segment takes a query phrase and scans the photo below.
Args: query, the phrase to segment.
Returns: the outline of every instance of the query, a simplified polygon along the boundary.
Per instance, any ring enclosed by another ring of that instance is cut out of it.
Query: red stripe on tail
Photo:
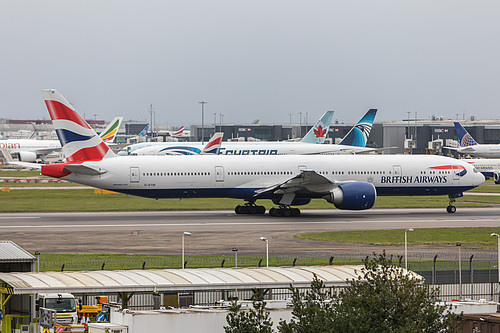
[[[109,150],[109,147],[102,141],[99,145],[92,147],[87,148],[83,148],[79,150],[67,158],[67,162],[83,161],[90,160],[101,160],[106,154]]]
[[[79,114],[65,106],[65,105],[57,101],[51,100],[46,100],[45,102],[52,120],[68,120],[76,123],[85,128],[90,128],[88,124],[79,116]]]

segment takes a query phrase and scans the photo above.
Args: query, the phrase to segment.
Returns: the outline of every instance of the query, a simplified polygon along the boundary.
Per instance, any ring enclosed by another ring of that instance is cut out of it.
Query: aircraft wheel
[[[269,211],[269,215],[273,217],[275,216],[276,209],[275,208],[271,208]]]
[[[455,206],[451,206],[451,205],[447,207],[447,212],[450,213],[454,213],[456,212],[456,208]]]
[[[236,206],[234,210],[236,214],[242,214],[240,212],[241,206],[239,205],[237,206]]]
[[[256,206],[250,206],[249,209],[249,213],[253,215],[256,214],[257,214],[258,210],[258,207]]]
[[[283,210],[278,208],[278,209],[275,210],[275,214],[274,216],[278,217],[282,217],[283,215]]]
[[[265,214],[266,210],[267,209],[263,206],[258,206],[258,212],[256,213],[261,214]]]
[[[290,217],[292,214],[292,212],[290,208],[284,208],[283,211],[283,216],[286,217]]]
[[[249,207],[245,206],[241,206],[240,210],[240,214],[249,214]]]
[[[301,213],[301,211],[297,208],[292,208],[292,212],[291,212],[293,217],[299,217]]]

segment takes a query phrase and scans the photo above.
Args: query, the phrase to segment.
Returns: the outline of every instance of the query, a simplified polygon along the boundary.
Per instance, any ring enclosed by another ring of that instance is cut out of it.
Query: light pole
[[[268,255],[269,253],[268,248],[269,250],[268,245],[268,239],[267,241],[266,237],[260,237],[260,240],[266,242],[266,267],[269,267],[269,260],[268,262],[269,255]]]
[[[202,108],[201,107],[202,115],[202,130],[201,137],[202,135],[201,141],[203,145],[204,135],[204,105],[208,103],[204,101],[202,101],[197,103],[201,104]]]
[[[500,235],[496,233],[492,233],[491,236],[496,236],[498,239],[498,249],[497,247],[498,253],[497,258],[498,262],[497,266],[498,272],[498,280],[500,285]]]
[[[40,253],[39,251],[35,251],[35,255],[37,256],[37,271],[39,274],[40,270]]]
[[[407,232],[411,232],[415,231],[411,228],[405,230],[405,270],[408,270],[407,255]]]
[[[238,267],[237,264],[238,257],[237,256],[238,250],[237,248],[233,248],[232,250],[235,254],[235,265],[236,269]]]
[[[189,232],[183,232],[182,237],[182,269],[186,268],[185,267],[184,254],[184,240],[185,236],[189,236],[192,234]]]
[[[459,242],[457,242],[456,246],[458,247],[459,251],[459,286],[460,290],[459,292],[460,300],[462,300],[462,283],[461,266],[461,243]]]

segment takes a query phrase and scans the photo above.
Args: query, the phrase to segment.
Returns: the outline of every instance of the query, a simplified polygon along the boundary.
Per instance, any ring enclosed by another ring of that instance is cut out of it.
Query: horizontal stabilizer
[[[91,175],[98,175],[103,174],[107,172],[108,171],[100,168],[96,168],[80,164],[69,164],[67,165],[63,168],[73,173]]]

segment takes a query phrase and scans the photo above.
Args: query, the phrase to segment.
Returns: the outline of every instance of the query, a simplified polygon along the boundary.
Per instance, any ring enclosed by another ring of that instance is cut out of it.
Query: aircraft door
[[[218,185],[223,184],[224,180],[224,170],[223,166],[215,166],[215,177],[216,185]]]
[[[301,170],[305,170],[308,168],[304,165],[299,165],[298,168],[299,174]]]
[[[138,183],[140,179],[140,172],[139,167],[130,167],[130,182],[133,183]]]
[[[402,169],[400,165],[393,165],[393,176],[402,176]]]

